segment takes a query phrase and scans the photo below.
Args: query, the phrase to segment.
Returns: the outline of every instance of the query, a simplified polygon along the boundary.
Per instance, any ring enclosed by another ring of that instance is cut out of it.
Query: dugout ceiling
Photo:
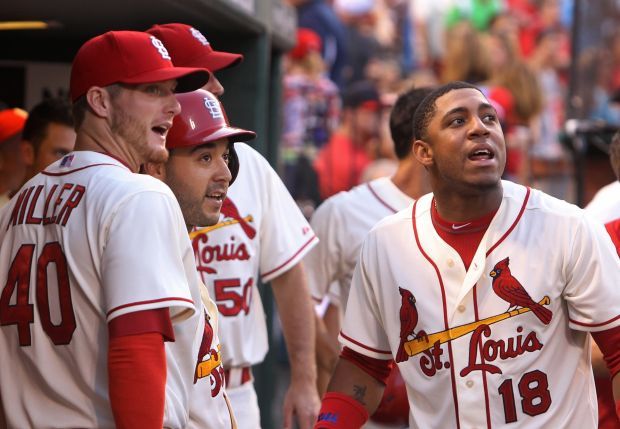
[[[24,65],[24,75],[28,74],[28,63],[70,63],[78,48],[88,39],[109,30],[144,30],[156,23],[181,22],[191,25],[202,31],[216,49],[242,53],[245,57],[245,61],[233,69],[221,71],[218,75],[226,89],[223,101],[233,123],[255,130],[259,135],[255,147],[267,155],[275,153],[273,138],[277,136],[279,93],[278,82],[279,70],[277,66],[282,53],[291,48],[295,41],[296,21],[294,9],[278,0],[44,0],[1,0],[0,21],[40,20],[57,22],[58,26],[45,30],[0,30],[0,64]]]

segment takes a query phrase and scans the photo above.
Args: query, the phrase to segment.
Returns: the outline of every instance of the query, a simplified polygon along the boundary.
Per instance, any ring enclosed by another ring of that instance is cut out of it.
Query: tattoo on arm
[[[354,385],[353,388],[353,398],[357,401],[361,403],[362,405],[366,405],[364,401],[364,399],[366,392],[367,386]]]

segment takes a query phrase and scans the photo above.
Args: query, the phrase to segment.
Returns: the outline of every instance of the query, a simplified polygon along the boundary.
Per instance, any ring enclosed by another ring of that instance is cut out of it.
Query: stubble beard
[[[154,147],[148,144],[148,135],[149,131],[146,125],[137,118],[119,108],[114,110],[114,114],[111,117],[111,122],[110,126],[113,133],[121,137],[126,142],[128,146],[136,151],[140,161],[143,163],[149,162],[156,163],[165,163],[168,159],[169,155],[168,150],[164,147]]]

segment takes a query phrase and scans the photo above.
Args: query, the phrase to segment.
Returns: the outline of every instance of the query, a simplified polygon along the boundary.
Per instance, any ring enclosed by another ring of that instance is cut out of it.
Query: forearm
[[[327,392],[338,392],[349,396],[361,404],[367,410],[369,415],[373,414],[377,408],[381,400],[385,387],[386,386],[354,364],[347,360],[340,358],[329,384]]]
[[[317,375],[315,356],[315,343],[316,339],[315,326],[315,315],[311,298],[306,283],[303,265],[299,263],[292,268],[278,277],[272,280],[271,284],[276,302],[288,351],[291,368],[291,379],[309,383],[315,384]]]
[[[619,373],[613,378],[612,382],[613,390],[614,401],[615,400],[617,404],[619,400],[620,402],[620,373]]]
[[[337,363],[340,348],[337,339],[329,331],[324,320],[315,315],[316,321],[316,334],[317,342],[316,346],[317,364],[317,385],[319,396],[323,396],[327,388],[329,381]]]

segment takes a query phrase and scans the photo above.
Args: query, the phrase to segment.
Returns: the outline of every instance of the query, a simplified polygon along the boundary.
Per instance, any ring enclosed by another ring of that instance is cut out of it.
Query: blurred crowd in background
[[[602,32],[602,39],[592,46],[582,45],[577,58],[571,40],[575,0],[332,0],[289,0],[297,9],[299,27],[297,45],[286,57],[284,76],[283,132],[280,147],[281,174],[291,192],[308,217],[322,200],[372,178],[389,175],[395,170],[396,162],[388,130],[387,115],[396,96],[411,87],[432,86],[455,80],[467,81],[481,87],[498,110],[505,136],[508,151],[505,178],[541,189],[557,197],[575,202],[574,168],[565,129],[569,105],[572,117],[604,121],[608,127],[620,126],[620,105],[616,104],[620,87],[620,31],[614,26],[595,30]]]

